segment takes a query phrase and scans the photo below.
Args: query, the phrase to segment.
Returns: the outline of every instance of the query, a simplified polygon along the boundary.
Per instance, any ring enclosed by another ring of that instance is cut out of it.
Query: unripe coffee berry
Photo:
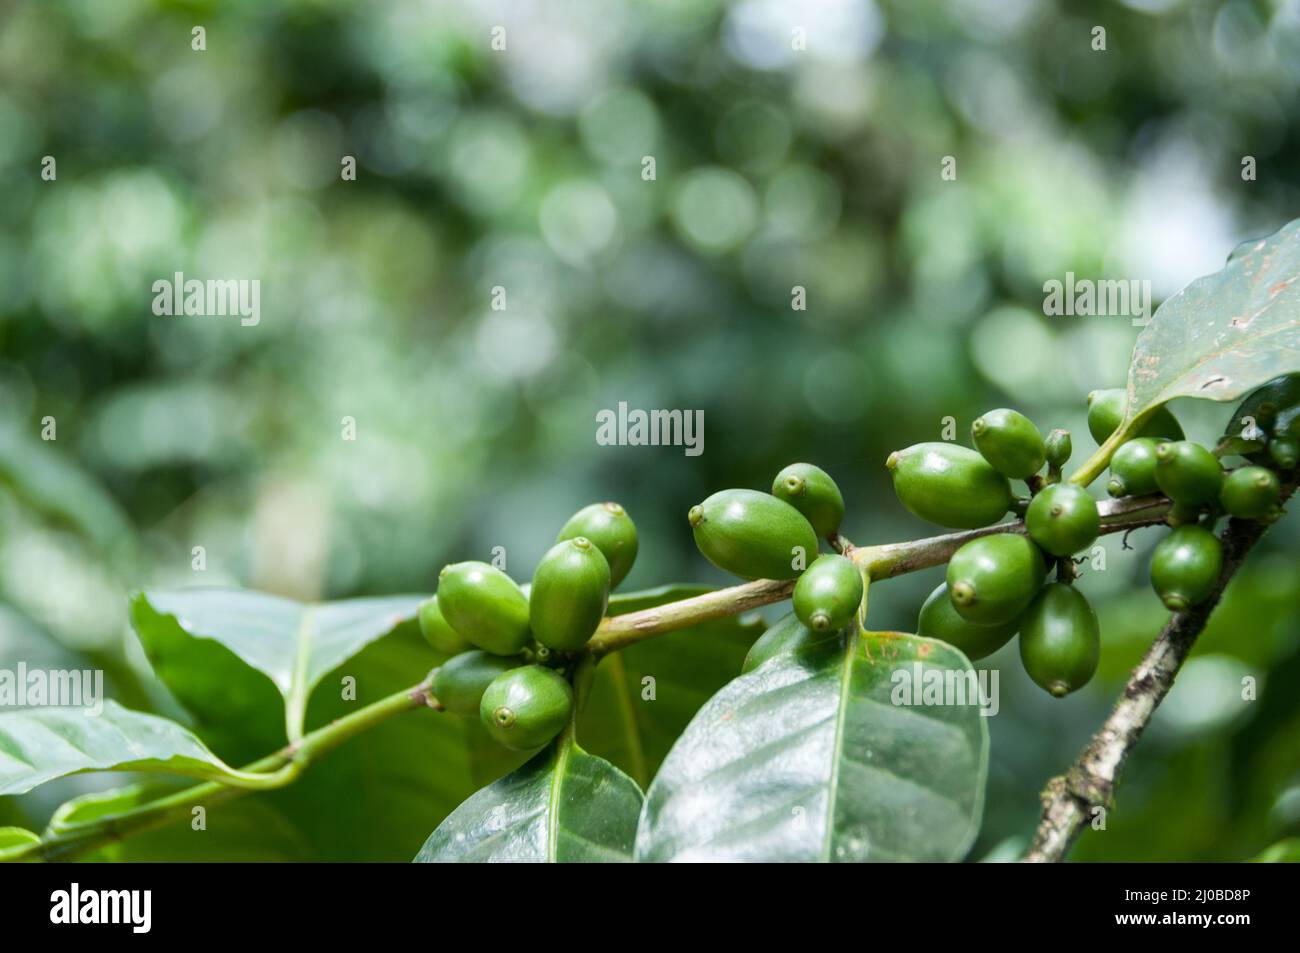
[[[939,442],[926,442],[892,453],[885,464],[891,473],[896,494],[905,507],[915,515],[939,525],[954,528],[976,528],[994,523],[1004,516],[1013,502],[1008,478],[1001,474],[978,452],[957,445]]]
[[[513,750],[525,751],[543,746],[562,730],[569,719],[573,706],[573,692],[567,681],[553,670],[536,665],[525,665],[502,673],[489,684],[480,701],[480,717],[489,734],[502,745]]]
[[[1114,432],[1123,420],[1127,404],[1127,393],[1125,389],[1095,390],[1088,395],[1088,425],[1090,433],[1098,444],[1104,443]],[[1166,407],[1162,406],[1156,410],[1134,436],[1181,440],[1184,436],[1181,426]]]
[[[1092,544],[1098,537],[1100,529],[1100,516],[1096,503],[1087,491],[1076,485],[1067,483],[1048,486],[1036,495],[1031,502],[1025,516],[1026,528],[1032,540],[1049,553],[1058,556],[1069,556]]]
[[[1214,592],[1222,567],[1222,550],[1220,542],[1208,529],[1195,525],[1184,525],[1175,529],[1158,544],[1153,554],[1151,569],[1152,585],[1166,607],[1172,611],[1180,612],[1203,602]]]
[[[1110,464],[1111,478],[1107,487],[1108,493],[1114,497],[1147,495],[1158,492],[1156,477],[1156,452],[1159,442],[1152,438],[1143,437],[1126,442],[1115,451]]]
[[[970,622],[983,625],[996,625],[1011,622],[1023,611],[1040,587],[1046,568],[1040,548],[1026,537],[1017,534],[1002,533],[975,539],[965,544],[952,556],[947,569],[948,593],[957,613]]]
[[[1155,450],[1156,461],[1155,478],[1159,489],[1177,503],[1200,506],[1210,503],[1218,498],[1223,480],[1223,471],[1218,458],[1204,447],[1190,441],[1175,441],[1158,445]]]
[[[1055,697],[1060,698],[1085,685],[1097,670],[1100,653],[1100,634],[1097,616],[1084,595],[1071,585],[1054,582],[1044,586],[1021,618],[1019,643],[1021,658],[1026,671],[1035,682]]]
[[[972,437],[979,452],[1000,474],[1016,479],[1026,479],[1040,470],[1046,458],[1046,449],[1041,434],[1029,419],[1015,410],[1003,408],[987,412],[972,423]]]
[[[795,508],[807,519],[819,537],[828,538],[837,533],[843,518],[845,509],[843,497],[836,483],[826,472],[811,464],[795,462],[778,473],[772,485],[772,494]]]
[[[1231,472],[1225,477],[1219,498],[1228,515],[1244,519],[1257,520],[1270,515],[1279,502],[1281,491],[1280,482],[1275,473],[1263,467],[1247,466]]]
[[[771,495],[745,489],[729,489],[714,494],[690,510],[688,516],[697,546],[703,555],[717,567],[746,579],[792,579],[799,575],[817,553],[817,536],[807,519],[791,505]]]
[[[470,561],[445,566],[439,575],[438,606],[446,620],[458,634],[478,647],[498,655],[516,655],[529,640],[529,601],[512,579],[499,569],[485,563]]]
[[[610,570],[602,552],[587,538],[579,536],[556,543],[543,557],[534,575],[529,596],[530,626],[535,639],[541,644],[560,651],[573,651],[585,644],[595,632],[607,608],[610,585]]]
[[[621,583],[633,566],[638,552],[638,538],[635,525],[622,506],[614,501],[588,505],[580,510],[568,520],[557,535],[556,543],[582,536],[588,539],[601,551],[609,566],[611,590]]]
[[[958,614],[949,596],[947,584],[942,582],[927,598],[920,609],[917,624],[917,634],[924,637],[938,639],[959,649],[973,662],[992,654],[1008,642],[1015,634],[1019,625],[1019,617],[1004,623],[995,625],[980,625],[970,622]]]
[[[796,614],[804,625],[815,631],[821,632],[843,628],[852,620],[862,600],[864,588],[860,571],[850,559],[838,554],[828,554],[818,557],[798,579],[793,594],[793,606]]]

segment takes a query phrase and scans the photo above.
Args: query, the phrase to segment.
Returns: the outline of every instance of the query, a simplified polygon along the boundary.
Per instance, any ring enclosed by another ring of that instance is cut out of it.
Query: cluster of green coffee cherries
[[[1024,516],[1025,532],[994,532],[966,542],[950,557],[945,580],[922,605],[916,631],[956,646],[972,660],[986,657],[1019,633],[1020,656],[1032,680],[1059,698],[1089,682],[1099,662],[1100,642],[1096,613],[1075,585],[1074,555],[1091,546],[1101,532],[1099,508],[1087,491],[1060,478],[1072,451],[1069,432],[1054,429],[1045,439],[1025,415],[1001,408],[982,415],[971,427],[975,450],[947,442],[922,443],[891,454],[887,462],[899,500],[914,514],[945,527],[969,530],[993,525],[1010,512]],[[479,716],[490,735],[511,750],[533,750],[559,734],[572,715],[574,662],[600,626],[612,590],[626,577],[638,553],[637,528],[619,503],[584,507],[565,524],[525,588],[487,562],[464,562],[443,567],[436,595],[421,605],[418,623],[433,648],[451,658],[432,674],[432,691],[445,710]],[[1277,473],[1296,469],[1300,431],[1299,377],[1266,386],[1243,405],[1257,420],[1258,439],[1227,441],[1218,452],[1247,458],[1248,465],[1225,472],[1218,454],[1185,439],[1180,425],[1165,408],[1112,457],[1108,491],[1118,498],[1162,493],[1173,502],[1168,521],[1175,529],[1155,548],[1151,582],[1167,608],[1181,612],[1210,598],[1220,574],[1223,553],[1212,527],[1222,516],[1268,521],[1280,514],[1281,484]],[[793,614],[777,623],[752,647],[745,670],[815,633],[840,630],[852,621],[865,595],[861,569],[841,552],[818,553],[821,539],[837,550],[845,502],[832,477],[814,465],[796,462],[777,474],[770,491],[723,489],[688,510],[688,521],[700,552],[716,566],[743,579],[793,580]],[[1115,389],[1089,395],[1088,427],[1102,444],[1124,419],[1126,393]],[[1029,497],[1015,495],[1011,480],[1025,481]],[[1055,565],[1056,581],[1044,581]]]
[[[526,588],[519,586],[503,571],[482,561],[447,565],[440,573],[437,594],[420,605],[418,617],[423,634],[435,650],[451,658],[432,673],[431,690],[442,707],[452,713],[478,716],[491,736],[511,750],[532,750],[551,740],[570,719],[575,698],[571,687],[575,658],[595,633],[607,608],[610,591],[624,579],[636,558],[638,543],[635,525],[622,506],[609,502],[584,507],[565,524]],[[748,490],[726,490],[691,508],[688,517],[701,552],[715,564],[746,579],[800,579],[794,590],[795,615],[812,630],[838,629],[851,620],[863,597],[863,581],[851,561],[835,553],[817,557],[818,538],[834,535],[844,512],[843,498],[827,474],[811,465],[797,464],[779,473],[771,495]],[[814,560],[803,573],[803,558]]]
[[[1062,697],[1086,684],[1096,671],[1101,650],[1096,612],[1075,585],[1074,556],[1097,540],[1102,526],[1097,503],[1083,487],[1061,481],[1061,470],[1072,450],[1069,432],[1055,429],[1045,439],[1023,414],[1001,408],[982,415],[972,425],[973,450],[947,442],[922,443],[891,454],[887,462],[898,498],[911,513],[946,527],[972,529],[992,525],[1010,511],[1024,516],[1025,533],[995,533],[966,542],[949,559],[945,581],[931,593],[920,610],[917,633],[956,645],[973,661],[993,653],[1019,632],[1020,657],[1029,676],[1053,696]],[[1283,429],[1251,446],[1257,462],[1226,472],[1216,453],[1187,439],[1172,413],[1161,407],[1134,438],[1123,443],[1112,456],[1108,493],[1116,498],[1163,494],[1173,503],[1167,521],[1175,529],[1156,546],[1151,563],[1151,584],[1167,608],[1178,613],[1207,600],[1215,589],[1222,566],[1222,547],[1212,528],[1222,516],[1269,521],[1278,517],[1281,486],[1277,471],[1296,467],[1295,434]],[[1125,415],[1126,392],[1102,389],[1089,395],[1088,427],[1099,445],[1112,435]],[[1028,499],[1015,496],[1010,480],[1023,480],[1031,493]],[[1052,567],[1057,569],[1055,581],[1044,582]]]
[[[491,736],[510,749],[524,751],[540,747],[561,731],[570,718],[574,702],[571,680],[573,657],[592,637],[606,611],[610,592],[625,578],[637,556],[638,543],[635,525],[620,504],[609,502],[585,506],[562,527],[556,542],[542,558],[526,591],[502,570],[484,562],[460,562],[442,568],[436,595],[420,605],[418,617],[422,633],[436,651],[452,657],[432,673],[431,689],[440,706],[451,713],[479,717]]]

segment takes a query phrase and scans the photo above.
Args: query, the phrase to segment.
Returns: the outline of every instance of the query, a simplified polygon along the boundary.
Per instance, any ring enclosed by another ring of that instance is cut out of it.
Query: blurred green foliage
[[[511,573],[526,579],[567,515],[594,499],[618,498],[638,522],[643,546],[628,589],[675,580],[724,581],[693,549],[685,509],[724,485],[766,488],[781,465],[804,458],[828,468],[846,493],[849,537],[874,542],[930,533],[893,501],[882,463],[890,449],[937,437],[948,416],[964,438],[972,418],[993,406],[1016,405],[1042,427],[1071,428],[1078,459],[1093,449],[1082,420],[1087,390],[1122,384],[1136,330],[1125,317],[1044,318],[1041,284],[1065,276],[1150,279],[1157,300],[1220,264],[1234,245],[1300,215],[1300,8],[1283,0],[1138,0],[1093,4],[1039,0],[940,0],[457,2],[27,0],[0,9],[0,665],[51,657],[104,667],[119,701],[175,714],[127,634],[125,592],[138,585],[241,584],[304,599],[430,590],[440,564],[505,548]],[[1300,830],[1300,601],[1297,519],[1291,514],[1242,575],[1131,765],[1106,832],[1084,836],[1077,859],[1243,859]],[[1144,583],[1152,533],[1135,533],[1131,552],[1107,537],[1105,571],[1087,568],[1082,586],[1102,604],[1103,676],[1064,703],[1038,692],[1006,650],[985,826],[975,858],[1032,830],[1040,786],[1074,757],[1164,616]],[[705,452],[595,444],[595,413],[618,406],[704,410]],[[181,270],[187,277],[260,279],[262,318],[154,316],[151,283]],[[872,598],[880,627],[909,627],[937,572],[891,582]],[[40,825],[61,798],[104,783],[82,777],[0,804],[0,821]],[[1177,405],[1191,437],[1217,435],[1229,407]],[[1258,678],[1259,701],[1240,702],[1241,676]],[[356,181],[340,179],[341,157],[356,156]],[[807,311],[790,309],[794,285],[807,288]],[[956,181],[939,177],[945,155],[956,158]],[[41,179],[43,156],[57,160],[57,180]],[[193,26],[205,27],[206,50],[191,49]]]

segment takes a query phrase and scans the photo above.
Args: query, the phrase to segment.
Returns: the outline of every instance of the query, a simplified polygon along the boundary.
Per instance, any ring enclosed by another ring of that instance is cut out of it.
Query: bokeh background
[[[641,528],[641,556],[625,589],[679,580],[727,581],[695,552],[683,515],[692,503],[726,485],[766,488],[781,465],[805,458],[831,471],[850,502],[846,533],[861,544],[930,534],[895,502],[882,464],[890,449],[937,437],[947,416],[964,438],[978,413],[1005,404],[1074,433],[1077,459],[1093,450],[1082,417],[1089,389],[1123,384],[1135,330],[1126,317],[1044,317],[1042,282],[1076,276],[1150,280],[1157,301],[1220,265],[1237,242],[1272,232],[1300,211],[1300,3],[1202,0],[1071,3],[1042,0],[749,0],[728,4],[706,0],[182,2],[40,0],[0,7],[0,664],[98,665],[127,706],[172,711],[128,629],[125,595],[137,586],[242,585],[307,599],[431,590],[440,564],[505,548],[510,571],[525,580],[568,514],[592,500],[620,499]],[[1106,832],[1084,837],[1076,860],[1235,860],[1300,831],[1300,526],[1293,512],[1250,560],[1131,764]],[[1144,579],[1153,533],[1105,539],[1105,570],[1087,566],[1081,583],[1104,617],[1103,671],[1088,689],[1057,703],[1027,682],[1012,646],[991,661],[1003,673],[984,831],[971,859],[1009,856],[1033,829],[1041,785],[1075,756],[1164,617]],[[261,280],[261,321],[152,315],[152,284],[174,274]],[[618,406],[703,410],[705,449],[597,446],[595,414]],[[872,614],[880,627],[910,628],[939,569],[876,587]],[[60,799],[106,781],[78,777],[0,804],[0,822],[39,827]],[[1213,440],[1232,408],[1185,402],[1174,407],[1192,436]],[[1241,702],[1242,676],[1259,679],[1259,701]],[[342,156],[356,156],[357,181],[340,180]],[[807,311],[790,309],[792,286],[807,288]],[[45,155],[57,159],[57,181],[39,177]],[[191,50],[192,26],[206,28],[206,51]],[[956,181],[940,179],[943,157],[956,158]],[[193,546],[205,547],[207,571],[192,570]],[[40,440],[43,418],[56,419],[57,440]],[[505,27],[506,51],[489,46],[494,26]],[[491,310],[495,286],[506,288],[507,310]],[[1092,49],[1094,26],[1106,28],[1106,51]],[[357,439],[342,440],[343,417],[355,418]],[[645,155],[655,157],[657,179],[642,180]]]

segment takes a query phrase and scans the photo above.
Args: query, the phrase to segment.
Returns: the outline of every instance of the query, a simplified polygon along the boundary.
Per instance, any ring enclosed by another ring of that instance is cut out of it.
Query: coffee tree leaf
[[[988,736],[971,665],[959,651],[939,641],[901,633],[860,633],[855,625],[777,655],[727,685],[701,709],[667,757],[647,793],[637,836],[636,857],[639,861],[950,861],[964,858],[979,828],[987,770]],[[927,703],[919,689],[936,681],[965,686],[966,698],[936,698],[953,704]]]

